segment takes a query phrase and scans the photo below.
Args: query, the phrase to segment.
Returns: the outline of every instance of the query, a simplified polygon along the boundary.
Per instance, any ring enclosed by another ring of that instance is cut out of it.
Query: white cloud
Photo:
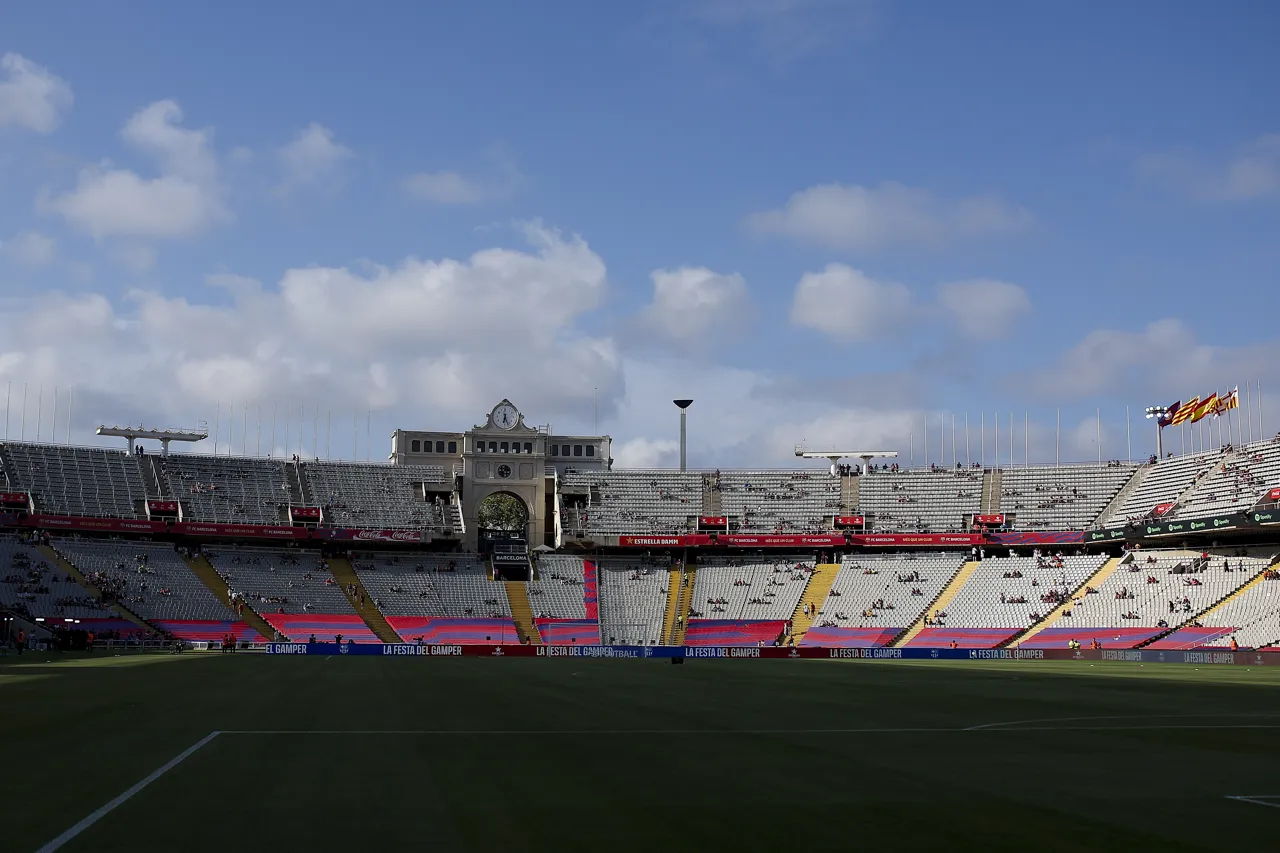
[[[160,175],[147,179],[130,170],[113,168],[109,162],[82,171],[74,191],[42,201],[42,207],[62,215],[67,221],[99,239],[118,236],[170,238],[195,234],[232,218],[223,201],[223,192],[217,181],[218,165],[212,146],[212,129],[192,130],[180,126],[183,118],[179,105],[171,100],[150,104],[131,117],[120,133],[125,142],[156,159]]]
[[[120,247],[113,250],[112,255],[116,262],[133,272],[139,274],[147,272],[154,268],[157,260],[157,253],[154,248],[146,246],[132,246],[130,247]]]
[[[278,150],[278,155],[284,178],[279,190],[284,191],[308,187],[331,188],[338,178],[341,165],[354,157],[354,153],[347,147],[335,141],[333,131],[313,121],[292,141]]]
[[[539,419],[591,408],[593,388],[600,387],[606,411],[623,387],[620,358],[611,339],[588,337],[575,329],[578,318],[598,305],[607,283],[604,263],[583,241],[534,224],[524,230],[533,250],[487,249],[462,260],[408,260],[361,275],[344,268],[297,268],[286,271],[275,287],[223,273],[210,279],[222,292],[205,302],[140,289],[117,303],[101,295],[46,294],[0,307],[0,379],[76,386],[85,396],[84,416],[120,422],[178,425],[209,421],[217,400],[256,400],[311,407],[318,403],[344,413],[349,435],[352,410],[398,408],[401,427],[425,421],[458,428],[475,422],[494,400],[510,396]]]
[[[976,279],[943,284],[938,289],[938,303],[950,316],[961,333],[972,340],[1007,337],[1019,320],[1032,311],[1031,302],[1024,289],[1016,284],[990,279]]]
[[[793,324],[812,328],[834,338],[850,342],[862,342],[882,338],[891,334],[910,318],[913,307],[912,293],[901,283],[877,281],[861,271],[840,263],[831,263],[821,272],[804,274],[797,285],[792,303],[791,320]]]
[[[510,198],[524,185],[525,179],[511,158],[499,149],[492,149],[487,155],[494,168],[493,174],[485,177],[471,177],[455,171],[420,172],[409,176],[402,181],[402,188],[409,197],[432,204],[451,206],[472,206]]]
[[[1080,399],[1098,395],[1125,396],[1154,404],[1172,402],[1174,398],[1208,393],[1241,383],[1244,377],[1265,378],[1271,388],[1280,377],[1280,342],[1271,341],[1223,346],[1198,341],[1196,330],[1181,320],[1166,317],[1138,330],[1102,329],[1091,331],[1050,365],[1030,374],[1030,386],[1063,399]]]
[[[815,186],[793,194],[782,208],[749,215],[745,223],[756,234],[784,236],[825,247],[865,252],[900,246],[933,247],[956,241],[1011,234],[1031,227],[1031,213],[991,196],[975,196],[952,201],[939,200],[927,191],[888,181],[875,188],[834,184]]]
[[[692,0],[679,6],[687,16],[707,26],[748,34],[776,62],[788,62],[852,40],[865,38],[873,33],[876,21],[874,3],[869,0]]]
[[[638,313],[634,325],[635,332],[645,343],[661,343],[689,349],[704,348],[720,339],[725,332],[732,330],[742,331],[747,309],[748,294],[746,282],[739,273],[721,274],[704,267],[681,267],[652,271],[653,293],[652,301]]]
[[[0,71],[4,72],[0,79],[0,129],[10,124],[44,134],[51,133],[60,123],[64,114],[71,108],[74,99],[70,85],[44,68],[16,53],[6,53],[0,59]]]
[[[1168,152],[1148,155],[1139,159],[1138,169],[1141,176],[1199,200],[1220,202],[1243,201],[1280,197],[1280,134],[1271,134],[1252,140],[1230,155],[1214,161],[1186,152]]]
[[[614,446],[612,450],[615,468],[630,469],[668,468],[677,467],[679,459],[679,444],[677,440],[665,439],[654,440],[645,438],[636,438]]]
[[[54,260],[56,243],[53,238],[36,231],[25,230],[19,232],[11,239],[0,243],[0,252],[25,266],[32,267],[46,266]]]

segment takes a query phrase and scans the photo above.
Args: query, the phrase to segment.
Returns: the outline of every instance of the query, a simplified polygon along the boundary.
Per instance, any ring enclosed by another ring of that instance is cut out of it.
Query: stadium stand
[[[534,621],[543,643],[549,645],[587,645],[600,644],[602,641],[601,624],[593,620],[576,620],[541,618]]]
[[[859,646],[863,640],[884,646],[918,619],[925,607],[934,600],[963,564],[963,555],[941,553],[922,553],[878,557],[868,556],[846,556],[812,627],[802,640],[801,645],[825,645],[827,640],[839,640],[834,645]]]
[[[1201,453],[1196,453],[1162,459],[1153,465],[1146,466],[1139,471],[1140,480],[1105,524],[1112,525],[1134,522],[1152,517],[1156,506],[1177,502],[1180,496],[1222,462],[1223,454],[1217,450]]]
[[[736,471],[717,471],[714,476],[714,487],[720,494],[721,514],[738,523],[738,530],[745,533],[811,533],[831,529],[830,518],[840,514],[841,483],[839,478],[822,471],[807,470],[793,471]]]
[[[313,500],[328,509],[331,521],[335,526],[366,529],[461,529],[453,505],[442,499],[427,501],[424,484],[433,484],[437,493],[451,492],[452,488],[441,466],[400,466],[329,462],[306,462],[301,467]]]
[[[998,642],[1005,640],[1035,623],[1065,600],[1102,566],[1106,559],[1103,555],[1075,556],[1040,555],[1031,557],[986,558],[946,606],[946,615],[938,629],[1005,629],[1005,634]],[[935,637],[940,635],[935,631],[927,636]]]
[[[136,540],[108,540],[62,537],[51,542],[55,551],[79,570],[97,588],[119,600],[134,613],[162,630],[187,640],[218,641],[225,633],[234,633],[238,639],[259,642],[265,639],[242,621],[234,619],[231,610],[193,574],[172,545]]]
[[[172,495],[184,505],[184,519],[206,522],[267,525],[277,525],[286,519],[282,511],[290,504],[291,496],[284,462],[277,460],[236,457],[223,457],[174,454],[159,460],[159,466]]]
[[[980,468],[955,468],[934,467],[929,469],[880,470],[863,476],[859,483],[860,510],[875,530],[893,532],[952,532],[966,529],[966,518],[980,513],[984,471]]]
[[[548,554],[539,559],[538,580],[526,582],[525,586],[535,618],[541,620],[574,620],[583,621],[587,619],[584,591],[585,579],[584,560],[579,556]]]
[[[1114,462],[1101,465],[1093,464],[1054,466],[1010,467],[1002,470],[1000,512],[1013,517],[1015,528],[1022,530],[1081,530],[1091,527],[1134,474],[1138,466],[1129,463]]]
[[[637,469],[622,471],[600,472],[566,471],[561,478],[562,487],[570,504],[581,508],[566,507],[570,517],[562,522],[569,530],[606,535],[666,534],[687,532],[702,512],[702,473]],[[581,495],[581,502],[575,502],[572,493]]]
[[[786,628],[786,622],[782,620],[753,621],[708,619],[709,620],[691,620],[686,635],[685,644],[689,646],[728,645],[751,646],[763,644],[771,645],[783,638]]]
[[[1191,621],[1200,613],[1247,583],[1256,572],[1225,571],[1222,562],[1215,559],[1205,560],[1199,553],[1179,551],[1143,552],[1112,574],[1093,592],[1087,592],[1057,626],[1039,633],[1025,648],[1060,648],[1072,637],[1088,647],[1095,639],[1107,648],[1131,648]]]
[[[11,488],[28,491],[32,494],[38,511],[51,514],[113,518],[136,518],[147,494],[137,460],[126,453],[104,449],[19,443],[0,444],[0,460]]]
[[[692,617],[710,620],[785,621],[791,618],[814,566],[811,558],[780,556],[770,560],[735,558],[708,558],[700,560],[695,580]]]
[[[664,558],[639,555],[635,557],[600,558],[595,561],[599,576],[599,623],[601,636],[607,642],[628,645],[649,645],[661,643],[664,617],[667,608],[670,579],[670,562]]]
[[[34,546],[11,534],[0,534],[0,604],[30,618],[97,619],[117,619],[117,615],[108,606],[55,566],[51,566]]]
[[[374,598],[374,605],[391,621],[392,616],[511,619],[510,606],[502,584],[491,579],[484,564],[478,556],[469,554],[421,552],[394,554],[360,552],[352,555],[352,563],[362,584]]]
[[[1265,577],[1261,574],[1274,562],[1272,557],[1225,558],[1221,561],[1214,557],[1209,563],[1227,563],[1240,578],[1255,578],[1220,605],[1196,617],[1194,626],[1185,626],[1149,645],[1153,649],[1188,649],[1200,646],[1227,647],[1233,636],[1241,648],[1263,648],[1280,642],[1280,577]]]
[[[1254,506],[1270,490],[1280,485],[1280,443],[1269,440],[1246,445],[1226,456],[1221,467],[1213,468],[1208,475],[1199,480],[1189,495],[1185,496],[1176,510],[1177,517],[1197,518],[1219,513],[1242,511]]]

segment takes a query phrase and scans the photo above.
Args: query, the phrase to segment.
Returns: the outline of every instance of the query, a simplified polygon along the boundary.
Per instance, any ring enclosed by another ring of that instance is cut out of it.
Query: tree
[[[528,515],[524,502],[512,495],[504,493],[497,493],[489,496],[482,501],[478,509],[478,523],[481,529],[524,534]]]

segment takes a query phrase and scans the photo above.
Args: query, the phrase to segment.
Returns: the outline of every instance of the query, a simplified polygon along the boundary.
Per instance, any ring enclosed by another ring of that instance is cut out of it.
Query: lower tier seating
[[[1228,646],[1235,628],[1220,626],[1187,626],[1179,629],[1145,647],[1152,650],[1188,650],[1203,646]]]
[[[267,640],[259,632],[242,621],[153,620],[152,624],[156,625],[161,630],[187,641],[220,642],[229,633],[233,634],[238,642],[262,643]]]
[[[272,626],[294,642],[306,642],[313,634],[318,642],[334,642],[339,634],[345,640],[351,640],[362,644],[366,643],[381,644],[382,642],[368,627],[359,616],[296,614],[269,614],[262,615]]]
[[[514,620],[510,618],[468,618],[401,616],[387,616],[387,621],[399,636],[407,642],[422,642],[427,644],[458,645],[519,644],[519,638]]]
[[[757,645],[761,643],[772,644],[781,636],[786,627],[785,620],[752,621],[742,620],[700,620],[690,620],[686,634],[685,645],[692,646],[719,645]]]
[[[1036,649],[1066,649],[1072,638],[1084,648],[1089,648],[1095,639],[1103,648],[1120,649],[1133,648],[1166,630],[1160,627],[1144,626],[1115,627],[1079,626],[1061,627],[1055,626],[1044,629],[1026,642],[1019,644],[1019,648]]]
[[[549,645],[596,645],[601,643],[601,627],[598,622],[586,620],[574,620],[541,618],[534,621],[543,643]],[[609,638],[611,645],[613,640]]]
[[[904,628],[873,628],[813,627],[806,634],[799,645],[804,646],[855,648],[867,648],[886,647]]]
[[[950,646],[953,640],[958,648],[973,649],[988,649],[997,647],[1016,633],[1016,629],[1011,628],[939,627],[927,627],[904,645],[908,647],[942,648]]]

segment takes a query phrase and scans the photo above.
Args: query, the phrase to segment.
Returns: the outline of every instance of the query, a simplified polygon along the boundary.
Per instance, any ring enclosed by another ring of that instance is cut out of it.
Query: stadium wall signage
[[[1272,502],[1280,501],[1280,488],[1273,488],[1266,494],[1265,501]]]
[[[1280,652],[1244,651],[1233,652],[1223,649],[1201,649],[1192,651],[1027,649],[886,648],[717,646],[672,647],[662,646],[550,645],[461,645],[345,643],[270,643],[265,646],[266,653],[275,655],[433,657],[629,658],[667,659],[671,658],[752,660],[759,659],[912,660],[1053,661],[1119,661],[1141,663],[1173,663],[1206,665],[1280,666]]]
[[[998,526],[1004,525],[1005,521],[1005,514],[995,514],[991,515],[974,515],[974,523],[979,525]]]
[[[1204,533],[1250,525],[1249,514],[1237,514],[1220,515],[1197,519],[1180,520],[1157,523],[1146,523],[1139,526],[1138,531],[1142,537],[1158,537]]]
[[[1104,542],[1123,541],[1127,538],[1128,532],[1128,528],[1124,527],[1090,530],[1083,534],[1083,540],[1089,543]]]
[[[995,544],[1024,546],[1041,545],[1059,545],[1080,544],[1086,542],[1086,534],[1078,531],[1066,531],[1062,532],[998,532],[990,535],[990,541]],[[1124,532],[1121,528],[1119,538],[1123,539]]]
[[[853,534],[848,537],[851,544],[869,546],[914,546],[918,545],[937,546],[956,546],[985,544],[989,539],[982,534]]]

